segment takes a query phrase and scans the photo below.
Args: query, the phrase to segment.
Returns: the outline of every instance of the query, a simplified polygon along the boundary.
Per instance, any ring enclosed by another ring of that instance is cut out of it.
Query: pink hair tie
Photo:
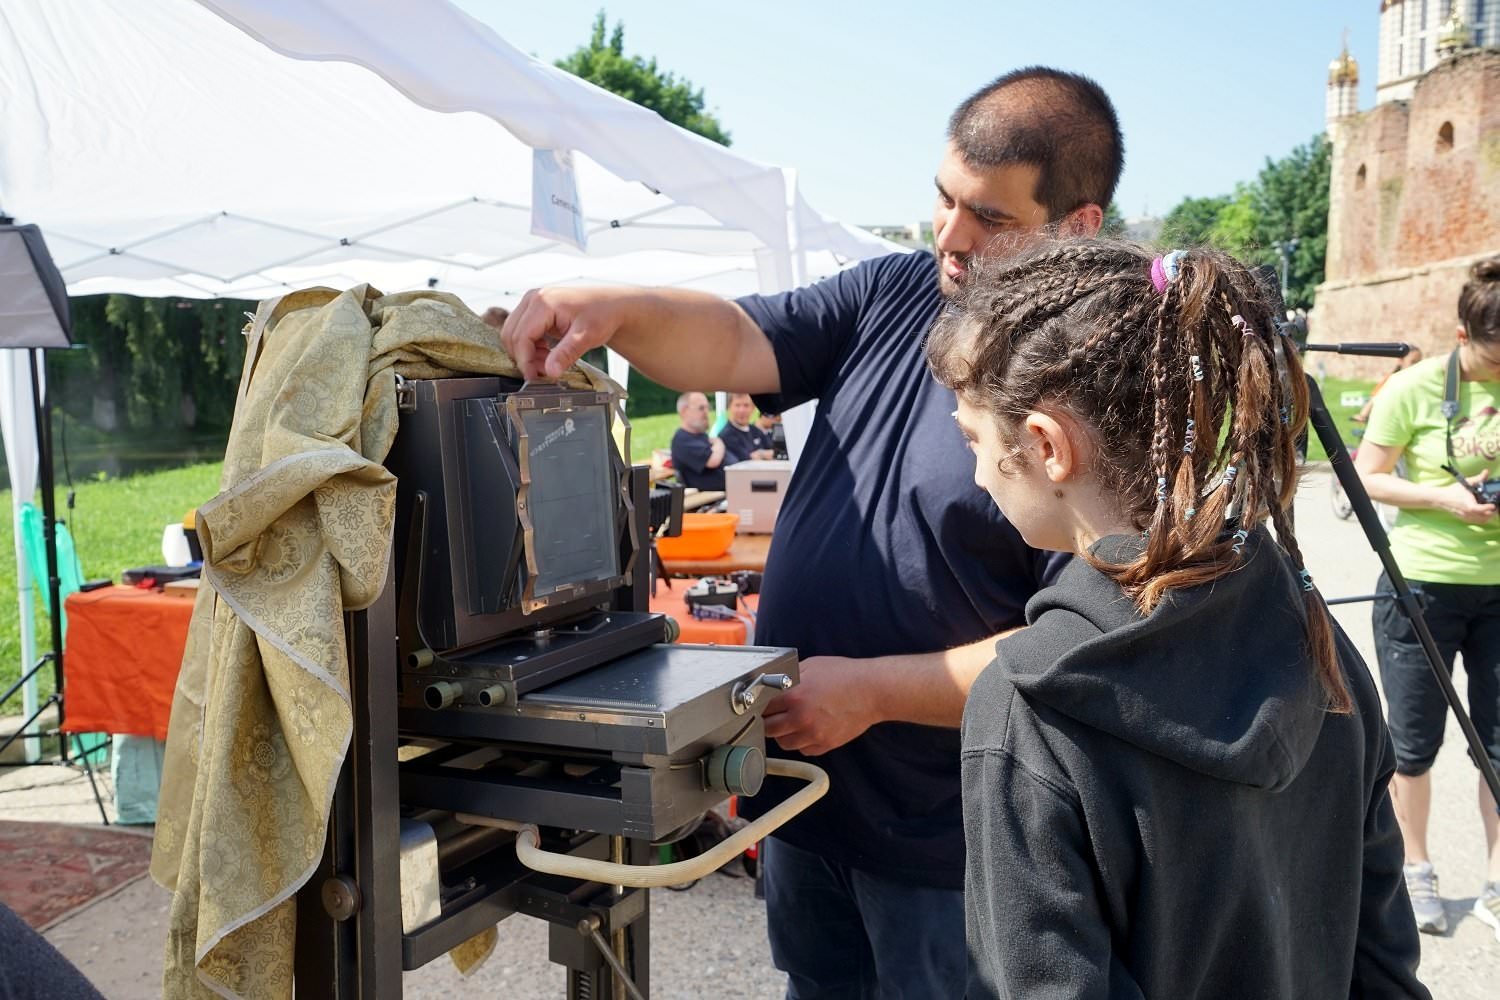
[[[1151,264],[1150,273],[1151,280],[1155,289],[1158,294],[1165,294],[1169,281],[1164,265],[1163,257],[1157,256]]]

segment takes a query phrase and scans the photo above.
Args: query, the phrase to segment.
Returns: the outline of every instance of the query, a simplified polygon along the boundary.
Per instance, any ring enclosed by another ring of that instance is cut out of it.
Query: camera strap
[[[1444,398],[1441,409],[1445,422],[1445,444],[1448,463],[1444,468],[1472,493],[1476,492],[1458,469],[1452,443],[1452,431],[1453,423],[1459,413],[1460,369],[1460,348],[1455,348],[1449,356],[1446,368],[1444,391]]]

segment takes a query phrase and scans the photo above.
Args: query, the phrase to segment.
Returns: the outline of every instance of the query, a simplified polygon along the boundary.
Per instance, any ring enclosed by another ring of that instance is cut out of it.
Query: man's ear
[[[1037,449],[1043,470],[1051,482],[1060,483],[1074,478],[1079,474],[1082,442],[1078,439],[1079,429],[1076,423],[1047,413],[1035,411],[1027,415],[1023,423],[1023,429]]]
[[[1104,219],[1104,212],[1098,205],[1090,203],[1079,207],[1068,214],[1057,227],[1059,234],[1065,237],[1077,237],[1090,238],[1095,236],[1100,232]]]
[[[1468,344],[1470,338],[1464,324],[1460,323],[1457,327],[1457,341],[1462,346]]]

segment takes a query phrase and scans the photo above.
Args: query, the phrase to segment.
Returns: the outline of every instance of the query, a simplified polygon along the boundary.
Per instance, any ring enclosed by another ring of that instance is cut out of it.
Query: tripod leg
[[[88,778],[98,808],[100,812],[102,824],[106,826],[111,824],[95,777],[92,765],[89,758],[92,751],[87,750],[79,754],[79,759]],[[75,745],[77,741],[75,737]]]
[[[1308,375],[1310,420],[1322,443],[1338,478],[1372,549],[1378,557],[1394,589],[1398,605],[1410,621],[1422,647],[1427,661],[1466,740],[1472,757],[1496,801],[1500,803],[1500,779],[1491,763],[1488,753],[1461,701],[1422,613],[1419,601],[1394,560],[1384,526],[1360,480],[1315,381]]]

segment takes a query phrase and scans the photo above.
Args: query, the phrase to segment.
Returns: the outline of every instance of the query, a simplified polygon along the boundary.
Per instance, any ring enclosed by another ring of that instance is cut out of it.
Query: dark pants
[[[1451,676],[1456,654],[1462,651],[1468,683],[1468,710],[1491,761],[1500,769],[1500,585],[1473,585],[1421,583],[1423,616],[1441,654],[1445,668]],[[1448,708],[1441,689],[1428,664],[1415,631],[1395,599],[1376,600],[1373,612],[1374,635],[1382,686],[1388,709],[1388,722],[1400,774],[1418,776],[1430,770],[1442,743]],[[1382,573],[1376,593],[1393,594],[1389,579]]]
[[[966,955],[962,890],[912,886],[843,866],[772,838],[764,842],[761,853],[771,950],[775,966],[788,975],[787,1000],[860,1000],[864,998],[934,1000],[962,997],[965,989]]]

